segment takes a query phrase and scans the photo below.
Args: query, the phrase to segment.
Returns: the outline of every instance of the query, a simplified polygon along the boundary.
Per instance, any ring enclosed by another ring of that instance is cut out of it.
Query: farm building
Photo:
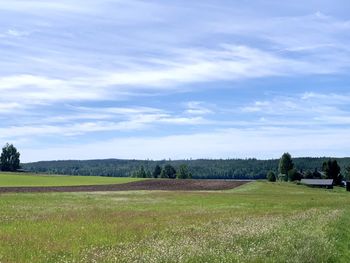
[[[315,187],[323,187],[329,189],[333,189],[333,179],[302,179],[300,183],[304,185]]]

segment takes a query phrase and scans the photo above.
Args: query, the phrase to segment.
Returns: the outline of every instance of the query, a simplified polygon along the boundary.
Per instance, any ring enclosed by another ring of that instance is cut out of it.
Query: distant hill
[[[258,179],[265,178],[268,171],[272,170],[277,172],[279,160],[275,159],[269,160],[245,159],[221,159],[213,160],[209,159],[187,160],[164,160],[158,161],[138,160],[104,159],[102,160],[89,160],[45,161],[22,164],[23,168],[31,172],[38,173],[61,174],[90,176],[94,175],[98,176],[127,177],[142,166],[147,170],[152,171],[157,164],[163,166],[166,164],[171,164],[176,168],[183,164],[187,164],[194,178],[213,179]],[[320,170],[324,161],[330,159],[325,157],[321,158],[311,158],[294,158],[293,160],[297,169],[304,171],[309,170],[313,171],[316,169]],[[343,171],[346,166],[350,165],[350,158],[336,158]]]

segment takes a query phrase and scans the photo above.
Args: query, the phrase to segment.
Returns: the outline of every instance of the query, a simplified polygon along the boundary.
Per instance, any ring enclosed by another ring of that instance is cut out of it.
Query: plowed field
[[[188,191],[223,190],[232,189],[242,185],[250,181],[221,180],[178,180],[156,179],[152,180],[146,180],[127,183],[121,184],[99,185],[79,186],[66,186],[44,187],[0,187],[0,193],[9,193],[13,192],[17,193],[30,192],[83,192],[106,191],[124,191],[147,190],[154,190],[177,191]]]

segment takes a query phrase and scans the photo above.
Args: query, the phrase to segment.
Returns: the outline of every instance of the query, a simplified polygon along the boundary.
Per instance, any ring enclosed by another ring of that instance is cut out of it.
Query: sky
[[[287,151],[294,156],[350,156],[350,4],[348,0],[289,1],[271,0],[145,0],[0,0],[0,144],[13,143],[21,153],[21,162],[49,160],[118,158],[127,159],[254,158],[264,159],[277,158]]]

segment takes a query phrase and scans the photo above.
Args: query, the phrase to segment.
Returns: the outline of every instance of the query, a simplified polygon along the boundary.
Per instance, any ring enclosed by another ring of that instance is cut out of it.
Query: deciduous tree
[[[269,171],[267,175],[267,180],[271,182],[276,182],[276,176],[274,172],[273,171]]]
[[[8,144],[8,143],[2,148],[2,152],[0,158],[1,170],[4,171],[15,171],[19,169],[20,167],[20,154],[15,147],[11,144]]]
[[[288,153],[284,153],[280,159],[279,164],[279,170],[280,174],[287,175],[288,175],[288,171],[289,171],[294,168],[294,166],[291,155]]]
[[[161,174],[161,178],[166,178],[175,179],[176,177],[176,171],[174,167],[169,164],[167,164],[167,166],[166,164],[162,170]]]
[[[301,175],[294,167],[293,169],[289,170],[288,173],[288,181],[300,181],[302,176]]]

